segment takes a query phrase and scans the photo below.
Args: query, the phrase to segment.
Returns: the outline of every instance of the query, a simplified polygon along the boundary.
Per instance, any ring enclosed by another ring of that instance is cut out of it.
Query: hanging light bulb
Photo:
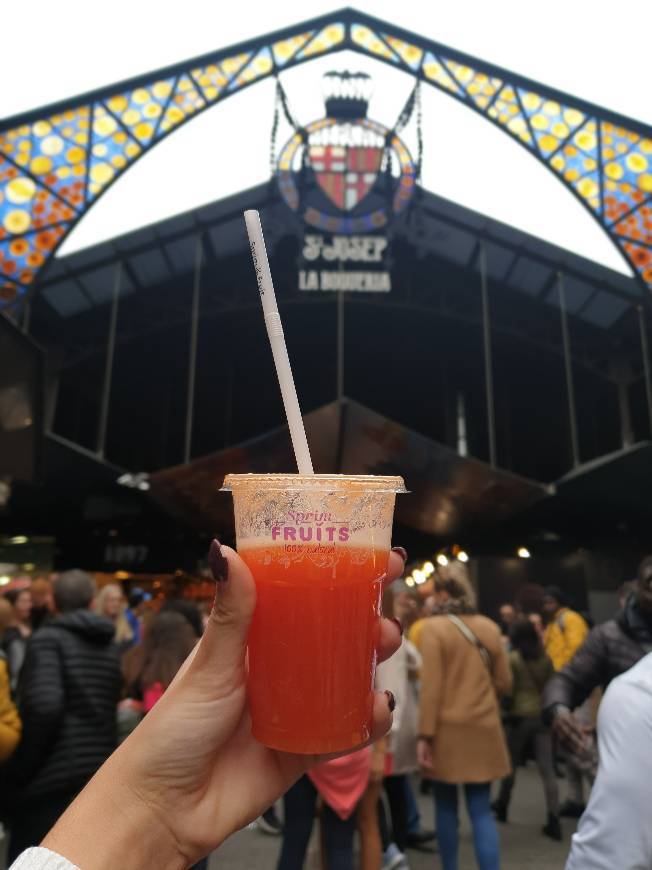
[[[518,557],[523,559],[527,559],[531,557],[531,554],[529,550],[525,547],[519,547],[517,551],[517,555]]]
[[[469,560],[469,557],[467,553],[463,550],[460,550],[457,555],[457,559],[462,562],[466,564]]]
[[[449,561],[446,555],[442,553],[441,553],[437,555],[436,560],[438,565],[444,567],[448,565]]]
[[[422,570],[426,575],[428,577],[434,572],[435,568],[434,564],[430,561],[426,561],[422,566]]]

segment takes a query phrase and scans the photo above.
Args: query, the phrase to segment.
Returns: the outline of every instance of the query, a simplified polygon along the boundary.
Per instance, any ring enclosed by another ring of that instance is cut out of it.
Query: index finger
[[[386,573],[383,579],[383,586],[386,587],[402,576],[407,558],[407,553],[403,547],[395,546],[390,551]]]

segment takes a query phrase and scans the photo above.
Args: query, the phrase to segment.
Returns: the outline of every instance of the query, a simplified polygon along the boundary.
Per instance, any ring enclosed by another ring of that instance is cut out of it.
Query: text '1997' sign
[[[391,278],[384,261],[384,255],[388,245],[387,239],[381,236],[339,236],[305,235],[302,262],[298,277],[299,291],[387,292],[391,291]]]

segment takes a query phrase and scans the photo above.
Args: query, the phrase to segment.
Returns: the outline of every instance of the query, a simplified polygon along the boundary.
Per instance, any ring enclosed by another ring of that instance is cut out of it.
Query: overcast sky
[[[285,1],[224,4],[203,0],[182,4],[168,0],[115,0],[109,5],[70,0],[62,3],[31,0],[23,20],[14,5],[15,27],[8,26],[7,10],[0,54],[0,117],[5,117],[226,46],[340,8],[338,3]],[[562,90],[652,124],[649,68],[652,0],[629,0],[628,4],[591,0],[547,0],[546,4],[509,0],[425,3],[413,0],[361,2],[354,7],[400,26]],[[434,192],[624,272],[629,269],[597,224],[554,176],[500,130],[433,88],[424,88],[424,186]],[[81,222],[61,250],[64,254],[259,183],[268,177],[269,140],[273,110],[273,84],[267,80],[214,107],[156,146],[117,182]],[[323,116],[320,81],[326,69],[366,70],[374,77],[375,90],[368,115],[391,127],[410,89],[411,78],[378,62],[353,54],[343,53],[306,64],[282,76],[298,120],[305,123]]]

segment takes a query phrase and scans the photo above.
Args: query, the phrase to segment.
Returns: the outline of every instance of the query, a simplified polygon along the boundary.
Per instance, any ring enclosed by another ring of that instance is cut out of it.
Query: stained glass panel
[[[377,33],[367,26],[360,24],[352,24],[351,36],[354,43],[362,47],[365,51],[396,63],[397,59],[396,55],[392,52]]]
[[[297,55],[297,59],[305,59],[328,51],[344,41],[345,35],[345,28],[342,23],[338,22],[329,25],[321,30],[313,39],[309,41],[305,48],[301,49]]]
[[[264,47],[255,56],[229,86],[229,91],[250,83],[263,76],[273,71],[273,61],[271,52],[268,47]]]
[[[181,75],[177,81],[173,94],[165,110],[156,135],[157,139],[194,114],[206,105],[204,100],[192,78],[187,75]]]
[[[649,199],[632,212],[622,217],[613,226],[613,231],[619,235],[638,241],[640,241],[648,245],[652,245],[652,199]]]
[[[422,70],[425,77],[440,87],[462,97],[464,92],[462,88],[457,84],[448,72],[439,58],[431,52],[426,52],[422,66]]]
[[[151,143],[156,132],[165,108],[171,96],[174,84],[174,77],[163,80],[159,80],[145,86],[137,88],[131,91],[113,96],[106,101],[106,109],[115,116],[137,141],[144,145]],[[107,129],[111,123],[107,120],[102,122]],[[96,112],[94,123],[99,119]]]
[[[640,205],[652,192],[652,140],[644,138],[632,132],[603,123],[601,128],[602,136],[602,151],[605,179],[605,202],[607,206],[607,218],[615,219],[627,211]]]
[[[142,151],[141,145],[133,139],[103,105],[96,104],[93,116],[91,153],[88,160],[89,176],[87,191],[87,199],[92,200]]]
[[[272,45],[272,50],[275,62],[278,67],[282,67],[288,63],[296,54],[300,50],[304,47],[314,34],[314,30],[277,42]]]
[[[217,64],[212,64],[205,67],[193,69],[192,72],[193,77],[200,87],[201,87],[204,99],[209,103],[219,98],[228,82],[229,78]]]
[[[643,245],[623,240],[618,240],[618,243],[622,248],[635,269],[645,282],[652,288],[652,247],[648,247]]]
[[[48,257],[69,229],[69,224],[65,223],[46,228],[40,231],[26,234],[18,238],[0,240],[0,272],[6,276],[25,286],[31,284]]]
[[[390,47],[411,70],[417,71],[421,64],[424,54],[423,50],[414,45],[396,37],[383,33],[382,35],[385,41]]]
[[[533,149],[534,145],[527,121],[521,110],[520,105],[515,89],[508,84],[500,90],[499,94],[487,111],[488,116],[504,126],[510,133]]]
[[[47,187],[73,207],[80,207],[84,200],[84,173],[74,169],[75,165],[83,162],[88,141],[88,106],[75,112],[71,112],[8,131],[0,137],[0,151],[9,156],[14,163],[35,181]]]
[[[478,73],[475,69],[452,60],[445,60],[448,69],[467,94],[479,108],[484,109],[488,107],[503,84],[502,80],[489,76],[484,73]]]
[[[555,152],[568,138],[575,131],[587,120],[585,114],[576,109],[547,98],[535,92],[518,89],[521,105],[529,121],[535,140],[544,158]]]

